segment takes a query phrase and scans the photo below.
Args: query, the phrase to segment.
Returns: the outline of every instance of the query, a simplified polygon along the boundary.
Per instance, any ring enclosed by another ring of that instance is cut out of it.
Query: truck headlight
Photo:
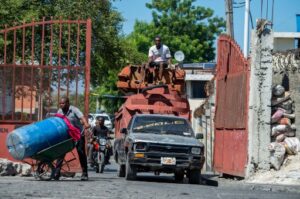
[[[134,146],[134,150],[137,151],[146,151],[147,149],[147,144],[142,142],[138,142],[140,143],[135,143]]]
[[[192,147],[191,152],[193,154],[199,155],[201,152],[201,148],[197,147]]]

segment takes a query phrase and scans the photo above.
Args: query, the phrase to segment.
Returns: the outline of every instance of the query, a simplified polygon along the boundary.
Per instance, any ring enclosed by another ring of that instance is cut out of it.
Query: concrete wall
[[[267,148],[270,142],[270,125],[271,111],[270,104],[271,106],[272,70],[272,60],[273,38],[273,33],[265,30],[263,34],[259,38],[256,34],[256,31],[252,31],[251,40],[251,66],[250,81],[249,104],[249,112],[248,127],[249,137],[248,144],[248,163],[246,173],[246,177],[250,176],[257,170],[270,170],[270,154]]]

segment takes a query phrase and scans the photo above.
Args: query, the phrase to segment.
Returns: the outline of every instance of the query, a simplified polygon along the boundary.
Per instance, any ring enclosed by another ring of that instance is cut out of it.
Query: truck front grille
[[[179,153],[186,154],[190,152],[190,148],[185,146],[168,145],[152,144],[150,144],[148,150],[148,152],[157,152],[174,153]]]

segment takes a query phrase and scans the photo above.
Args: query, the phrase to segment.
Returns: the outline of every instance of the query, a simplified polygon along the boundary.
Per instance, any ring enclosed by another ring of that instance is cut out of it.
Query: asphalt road
[[[300,199],[300,188],[279,187],[248,184],[238,181],[214,178],[219,181],[209,180],[204,180],[202,185],[191,185],[186,182],[180,183],[175,183],[171,175],[156,176],[148,174],[140,174],[137,181],[127,181],[123,178],[117,178],[117,166],[114,164],[107,166],[103,174],[97,174],[91,170],[89,171],[90,180],[86,182],[82,182],[79,177],[71,178],[63,178],[59,181],[38,181],[31,177],[0,177],[0,199],[17,198],[100,198],[141,199],[152,198],[150,199],[170,198],[174,199],[178,198],[182,199],[189,198],[196,199],[200,198],[211,199],[241,199],[245,198],[250,199]]]

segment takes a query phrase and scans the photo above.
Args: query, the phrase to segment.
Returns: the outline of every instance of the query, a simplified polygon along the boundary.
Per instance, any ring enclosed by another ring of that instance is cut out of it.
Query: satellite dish
[[[185,56],[183,52],[181,51],[176,51],[174,55],[176,61],[177,59],[178,62],[182,62],[184,60]]]

